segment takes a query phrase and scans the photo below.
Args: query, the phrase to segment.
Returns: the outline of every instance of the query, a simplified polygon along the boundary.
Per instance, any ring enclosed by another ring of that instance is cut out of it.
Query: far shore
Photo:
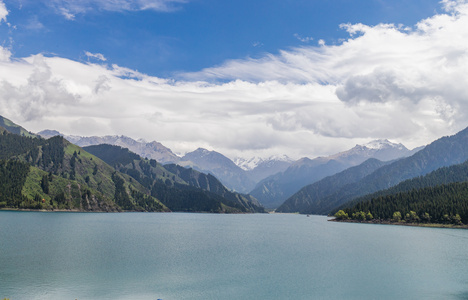
[[[420,227],[441,228],[462,229],[468,229],[468,225],[458,225],[450,224],[428,223],[416,223],[396,222],[392,222],[385,220],[373,220],[367,221],[347,220],[343,220],[331,219],[327,221],[331,221],[333,222],[354,223],[373,224],[390,225],[409,226],[416,227]]]
[[[263,214],[265,213],[235,212],[237,213],[219,212],[194,211],[187,212],[189,211],[131,211],[125,211],[127,210],[119,211],[88,211],[73,209],[55,209],[51,210],[43,209],[31,209],[9,208],[0,208],[0,211],[6,211],[29,212],[59,212],[82,213],[185,213],[208,214],[227,214],[225,215],[232,214]]]
[[[101,212],[105,213],[109,211],[84,211],[73,209],[56,209],[52,210],[42,209],[29,209],[11,208],[0,208],[0,211],[15,211],[34,212]]]

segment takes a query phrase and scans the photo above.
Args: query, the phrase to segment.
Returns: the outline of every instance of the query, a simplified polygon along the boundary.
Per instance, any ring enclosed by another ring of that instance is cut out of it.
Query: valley
[[[34,134],[2,117],[1,122],[1,169],[2,183],[0,209],[94,211],[170,211],[226,213],[260,213],[268,211],[305,214],[334,215],[339,211],[338,220],[369,222],[394,222],[393,213],[399,212],[407,224],[451,224],[457,226],[468,223],[468,213],[463,182],[468,182],[466,163],[468,156],[468,128],[453,136],[443,137],[424,147],[409,150],[403,145],[384,140],[376,140],[333,155],[311,159],[305,157],[296,161],[284,156],[277,156],[266,159],[257,158],[232,160],[220,153],[201,148],[178,157],[170,149],[155,141],[148,142],[123,136],[88,137],[66,136],[57,131],[47,130]],[[426,193],[437,194],[437,198],[429,198]],[[442,191],[436,189],[442,186]]]

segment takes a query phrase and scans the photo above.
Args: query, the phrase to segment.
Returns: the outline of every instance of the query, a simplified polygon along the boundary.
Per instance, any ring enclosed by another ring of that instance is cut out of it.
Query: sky
[[[180,155],[200,147],[220,152],[231,158],[260,156],[287,155],[292,158],[327,156],[376,139],[388,139],[412,148],[427,144],[445,135],[451,135],[468,127],[468,0],[268,0],[248,1],[198,0],[0,0],[0,114],[34,132],[50,129],[73,135],[122,135],[160,142]]]

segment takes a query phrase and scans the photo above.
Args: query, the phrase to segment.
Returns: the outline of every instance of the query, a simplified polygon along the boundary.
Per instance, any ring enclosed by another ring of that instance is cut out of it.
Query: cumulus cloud
[[[341,27],[349,33],[349,38],[340,44],[302,47],[265,56],[259,59],[241,59],[228,61],[220,66],[205,69],[195,73],[180,74],[178,80],[152,77],[118,65],[105,65],[78,62],[58,57],[33,56],[19,60],[11,60],[8,51],[0,47],[6,53],[0,63],[0,110],[13,120],[24,121],[22,125],[31,130],[56,129],[68,134],[124,134],[132,137],[158,141],[180,153],[203,147],[216,150],[231,156],[286,154],[292,157],[327,155],[376,138],[388,138],[412,148],[428,143],[441,136],[454,133],[468,126],[468,72],[468,4],[464,1],[445,1],[441,2],[445,12],[423,20],[411,28],[389,24],[370,26],[362,24],[346,24]],[[89,57],[103,61],[97,54],[89,53]]]
[[[17,86],[9,82],[4,78],[0,83],[0,92],[2,99],[0,106],[2,112],[13,115],[22,121],[29,121],[46,117],[50,114],[55,114],[54,110],[61,106],[67,107],[69,109],[78,103],[79,96],[73,95],[69,93],[61,80],[53,77],[52,72],[50,68],[45,61],[44,57],[38,54],[33,60],[31,72],[27,80],[27,83]]]
[[[0,61],[9,61],[11,56],[11,52],[7,49],[2,47],[0,47]]]

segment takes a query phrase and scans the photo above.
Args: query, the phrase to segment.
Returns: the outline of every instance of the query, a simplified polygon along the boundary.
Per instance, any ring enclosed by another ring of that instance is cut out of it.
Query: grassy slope
[[[212,203],[217,201],[221,202],[215,212],[263,212],[263,209],[252,204],[253,199],[247,199],[247,196],[237,194],[230,192],[216,179],[210,175],[203,174],[194,170],[176,166],[163,166],[155,161],[142,158],[126,149],[118,146],[104,145],[85,146],[84,149],[98,156],[121,172],[132,176],[134,180],[139,182],[149,188],[157,182],[166,186],[166,188],[161,189],[159,194],[155,193],[157,197],[161,197],[163,203],[174,210],[191,211],[196,208],[205,207],[201,203]],[[198,199],[197,203],[190,202],[188,198]],[[202,189],[204,196],[201,196]],[[191,198],[189,193],[193,193]]]
[[[12,121],[1,116],[0,117],[0,126],[3,127],[10,132],[15,134],[27,137],[37,137],[36,135],[29,132],[22,127],[12,122]]]
[[[115,191],[115,185],[112,179],[112,174],[116,171],[100,159],[82,149],[75,145],[65,141],[64,149],[65,153],[61,167],[59,171],[60,175],[51,175],[51,181],[49,181],[49,192],[45,193],[41,186],[41,181],[44,175],[50,176],[48,172],[32,166],[28,175],[24,186],[22,192],[31,202],[38,196],[45,201],[40,206],[44,209],[67,209],[85,211],[120,211],[119,206],[115,204],[113,200]],[[135,190],[147,195],[148,191],[142,185],[125,174],[118,173],[125,181],[125,187],[131,201],[136,203],[132,196],[131,190]],[[153,201],[157,202],[162,207],[161,211],[168,211],[168,208],[155,198],[151,197]],[[57,201],[56,196],[64,194],[65,201],[61,202]],[[75,156],[74,168],[72,167],[71,162]],[[134,210],[144,210],[136,206]],[[72,179],[73,168],[74,174]]]

